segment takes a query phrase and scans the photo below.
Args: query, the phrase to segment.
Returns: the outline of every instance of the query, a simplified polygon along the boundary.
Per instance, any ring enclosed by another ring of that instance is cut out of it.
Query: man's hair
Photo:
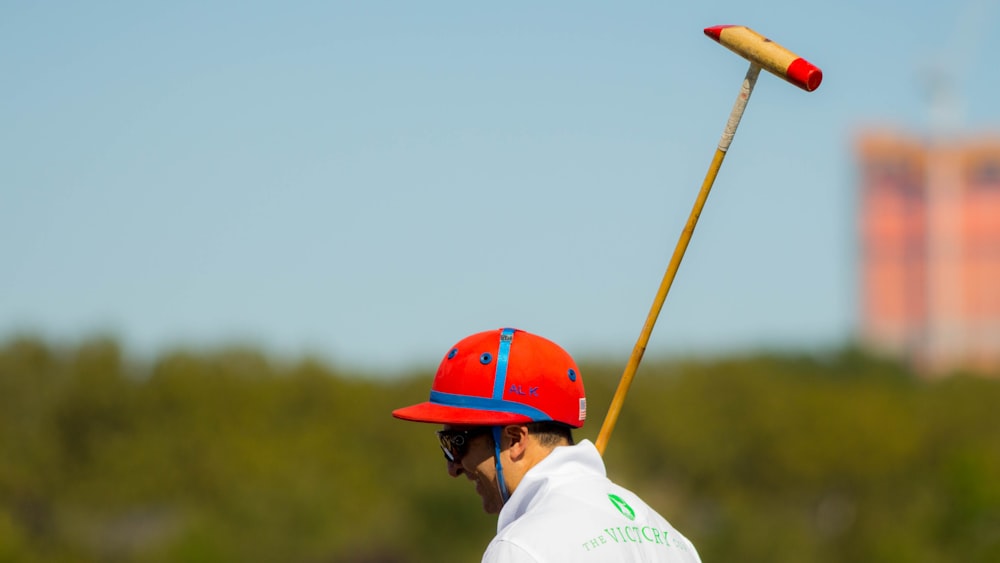
[[[534,435],[540,444],[547,447],[554,447],[560,445],[564,439],[570,445],[574,445],[574,440],[572,434],[572,429],[567,425],[558,422],[546,421],[531,423],[526,424],[529,434]]]

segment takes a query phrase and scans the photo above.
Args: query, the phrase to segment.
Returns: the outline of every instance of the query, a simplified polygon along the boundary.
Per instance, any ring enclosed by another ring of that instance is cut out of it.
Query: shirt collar
[[[503,507],[498,518],[498,532],[522,516],[531,506],[538,495],[554,477],[563,478],[583,475],[590,476],[606,477],[606,471],[603,460],[593,443],[588,440],[583,440],[573,446],[561,446],[554,448],[550,454],[525,473],[517,487]]]

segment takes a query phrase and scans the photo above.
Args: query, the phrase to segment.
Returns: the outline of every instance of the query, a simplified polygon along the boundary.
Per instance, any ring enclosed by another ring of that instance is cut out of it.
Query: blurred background
[[[467,483],[448,479],[430,426],[397,422],[388,411],[425,398],[438,360],[454,341],[481,330],[513,325],[558,341],[578,359],[587,382],[592,418],[577,438],[594,438],[736,97],[747,63],[701,33],[707,25],[742,24],[765,34],[824,69],[824,84],[812,94],[762,75],[671,291],[606,456],[611,477],[642,495],[695,543],[705,561],[1000,561],[1000,243],[1000,74],[990,57],[1000,51],[1000,1],[803,3],[770,0],[681,7],[657,2],[470,5],[463,3],[173,3],[161,6],[62,3],[0,6],[0,421],[0,562],[477,561],[496,528]]]

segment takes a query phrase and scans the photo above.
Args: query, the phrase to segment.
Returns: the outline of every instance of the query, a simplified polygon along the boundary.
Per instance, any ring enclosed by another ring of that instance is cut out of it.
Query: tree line
[[[468,481],[449,479],[431,425],[404,423],[389,416],[393,408],[426,399],[432,375],[428,370],[390,378],[348,373],[315,358],[278,359],[248,347],[166,352],[149,361],[133,360],[114,339],[100,338],[62,347],[36,337],[17,337],[0,344],[0,562],[205,562],[476,562],[495,531],[495,517],[484,514]],[[959,375],[931,381],[919,379],[900,364],[847,348],[814,354],[758,354],[710,359],[647,360],[633,385],[605,457],[611,477],[640,494],[695,543],[705,561],[832,562],[893,562],[1000,561],[1000,379]],[[580,364],[587,385],[590,421],[575,437],[595,439],[622,367],[594,359]]]

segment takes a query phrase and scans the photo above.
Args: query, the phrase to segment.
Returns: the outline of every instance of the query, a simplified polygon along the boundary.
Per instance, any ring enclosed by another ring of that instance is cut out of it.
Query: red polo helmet
[[[392,411],[393,416],[400,419],[422,422],[459,425],[502,425],[541,421],[554,421],[576,428],[582,427],[586,417],[586,399],[580,372],[571,356],[556,344],[542,337],[517,329],[507,328],[477,333],[462,339],[447,352],[437,370],[428,401]]]

